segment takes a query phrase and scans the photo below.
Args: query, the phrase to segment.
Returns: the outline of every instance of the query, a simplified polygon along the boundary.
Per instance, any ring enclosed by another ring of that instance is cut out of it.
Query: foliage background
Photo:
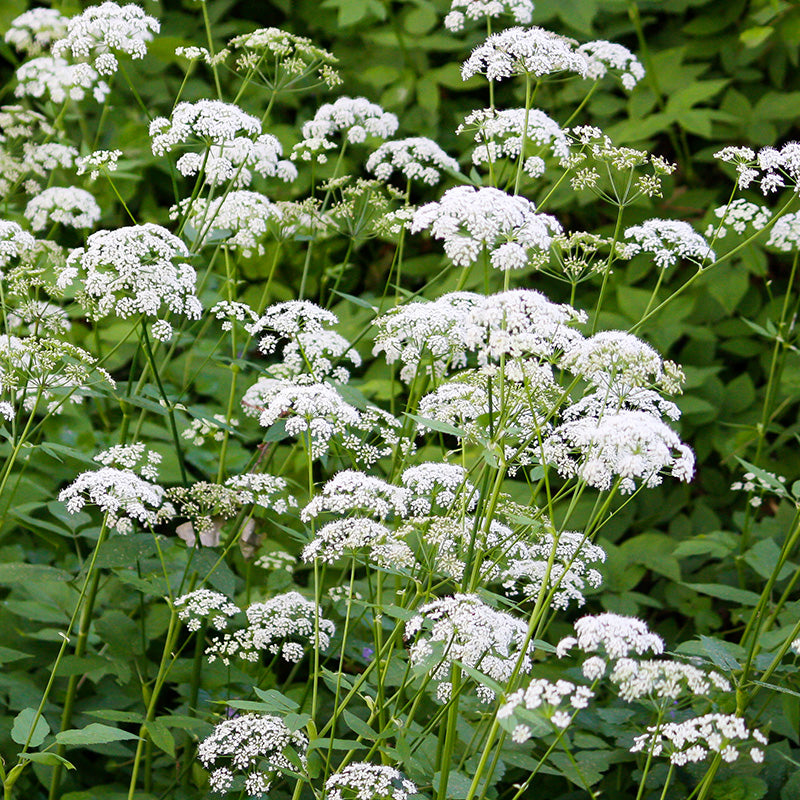
[[[783,510],[768,505],[755,519],[729,485],[742,472],[737,456],[796,481],[799,477],[800,354],[795,327],[784,333],[784,362],[765,416],[765,394],[775,337],[768,320],[777,318],[784,299],[790,262],[767,254],[757,242],[695,284],[636,332],[687,371],[680,434],[698,453],[697,479],[687,486],[670,483],[636,497],[605,527],[602,543],[609,553],[603,589],[594,601],[607,610],[643,616],[670,642],[688,641],[699,634],[735,639],[745,590],[759,590],[769,569],[767,544],[757,552],[739,552],[742,526],[752,526],[752,543],[779,541],[788,523]],[[701,231],[710,220],[708,209],[726,203],[731,184],[711,155],[725,144],[769,145],[793,139],[800,110],[800,6],[777,0],[670,0],[647,2],[604,0],[538,0],[533,22],[581,39],[609,39],[629,46],[648,68],[647,78],[629,95],[602,92],[590,99],[580,120],[601,126],[617,143],[643,147],[679,162],[654,210],[641,209],[641,216],[681,217]],[[457,69],[469,46],[482,38],[481,31],[455,38],[440,27],[448,0],[275,0],[261,3],[214,0],[208,6],[217,43],[260,26],[273,25],[307,36],[339,56],[348,94],[363,94],[401,117],[401,134],[430,136],[453,155],[464,151],[453,131],[468,110],[483,105],[483,86],[462,82]],[[162,31],[145,62],[133,64],[135,79],[147,106],[162,111],[176,94],[182,75],[175,67],[174,46],[202,41],[202,23],[195,3],[144,3],[144,9],[162,19]],[[143,222],[169,203],[168,175],[152,164],[148,141],[132,106],[115,108],[114,137],[125,142],[127,163],[116,177],[128,205]],[[626,329],[639,319],[649,297],[655,266],[636,258],[614,273],[601,327]],[[81,466],[73,457],[40,451],[33,454],[17,495],[17,522],[51,496],[53,480],[68,481]],[[380,289],[392,252],[384,243],[365,243],[342,280],[341,291],[367,298]],[[610,233],[614,221],[588,196],[565,196],[557,212],[571,227]],[[550,84],[536,103],[562,123],[583,97],[581,87]],[[304,97],[300,106],[279,112],[272,130],[289,146],[297,137],[297,126],[330,96]],[[438,250],[419,243],[405,270],[412,291],[441,260]],[[196,385],[195,403],[222,406],[226,387],[221,371],[210,368]],[[93,451],[96,438],[87,421],[71,417],[60,432],[64,445]],[[786,695],[774,726],[799,745],[800,699]],[[0,679],[17,708],[39,700],[22,674],[10,669]],[[290,258],[283,262],[274,291],[277,301],[295,296],[299,265]],[[386,367],[368,364],[363,379],[378,400],[391,394]],[[69,547],[41,516],[25,520],[41,539],[41,558],[49,547]],[[528,282],[555,300],[567,300],[564,287],[536,274]],[[105,227],[124,224],[125,218],[109,193],[97,200],[106,208]],[[255,287],[267,274],[271,256],[249,262],[244,275]],[[336,309],[352,335],[363,324],[364,315],[346,303]],[[330,280],[341,253],[331,252],[314,277],[314,289]],[[36,560],[36,548],[24,554],[15,542],[0,549],[2,562]],[[22,0],[7,0],[0,8],[0,28],[30,6]],[[206,96],[207,77],[198,75],[186,88],[185,100]],[[109,611],[97,626],[110,637],[122,620]],[[0,611],[0,625],[18,627],[21,608]],[[104,566],[121,566],[131,555],[121,543]],[[15,54],[2,45],[4,83],[11,77]],[[773,765],[772,786],[785,784],[786,766]],[[513,87],[501,86],[497,105],[512,104]],[[676,270],[666,288],[675,290],[689,275]],[[51,501],[48,508],[67,526],[76,524]],[[154,638],[166,622],[155,615],[151,621]],[[792,779],[782,791],[788,800],[799,783]],[[111,648],[125,648],[126,636],[118,635]],[[108,325],[102,334],[112,341],[118,332]],[[759,445],[759,426],[766,424],[765,444]],[[786,610],[800,616],[800,603],[790,603]],[[454,288],[454,283],[437,285],[437,294]],[[152,424],[147,435],[164,438]],[[289,190],[299,196],[307,187],[299,185]]]

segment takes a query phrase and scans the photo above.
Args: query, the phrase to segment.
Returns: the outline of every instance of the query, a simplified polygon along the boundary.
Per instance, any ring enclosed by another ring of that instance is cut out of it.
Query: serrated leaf
[[[84,746],[131,740],[140,740],[139,736],[117,728],[99,723],[92,723],[81,729],[70,729],[56,734],[56,741],[66,746]]]
[[[36,709],[32,708],[25,708],[15,717],[11,731],[11,737],[14,742],[21,745],[25,745],[26,741],[30,747],[38,747],[50,732],[50,728],[43,716],[39,716],[34,727],[33,723],[36,716]]]

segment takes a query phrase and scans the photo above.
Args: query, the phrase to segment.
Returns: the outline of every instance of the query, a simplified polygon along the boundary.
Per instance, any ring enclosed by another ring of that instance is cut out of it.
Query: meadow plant
[[[207,34],[203,42],[159,40],[161,22],[138,6],[105,2],[69,16],[48,8],[25,11],[4,32],[20,59],[10,86],[20,105],[0,108],[0,284],[1,584],[5,593],[0,658],[13,667],[0,682],[9,734],[1,739],[4,798],[196,798],[219,795],[325,800],[516,800],[546,791],[556,798],[789,798],[786,764],[797,764],[798,546],[800,489],[766,469],[796,312],[795,276],[800,248],[800,145],[723,147],[714,158],[733,175],[729,201],[698,218],[678,219],[679,204],[658,203],[682,176],[661,154],[620,144],[591,120],[582,92],[614,105],[645,80],[645,68],[626,46],[606,41],[581,42],[532,24],[533,3],[454,0],[439,32],[457,53],[459,35],[486,36],[461,56],[460,76],[478,86],[447,148],[404,127],[402,117],[367,97],[325,95],[344,81],[334,54],[289,31],[265,27],[218,42],[206,0],[189,8]],[[756,241],[792,259],[790,281],[773,319],[746,322],[772,343],[760,428],[744,452],[739,538],[713,528],[676,544],[650,529],[626,544],[624,521],[659,486],[663,497],[686,497],[710,445],[702,437],[697,456],[681,430],[684,386],[696,387],[698,371],[661,356],[656,322],[675,311],[702,276],[741,268],[735,256]],[[692,637],[671,621],[673,603],[686,616],[696,594],[726,601],[724,634]],[[176,96],[151,97],[141,76],[167,47]],[[632,293],[635,320],[620,312],[616,271],[636,270],[650,283]],[[554,80],[577,100],[569,116],[535,105]],[[633,591],[646,567],[673,580],[666,596]],[[684,581],[674,552],[702,561],[696,584]],[[647,538],[662,545],[627,563],[622,557]]]

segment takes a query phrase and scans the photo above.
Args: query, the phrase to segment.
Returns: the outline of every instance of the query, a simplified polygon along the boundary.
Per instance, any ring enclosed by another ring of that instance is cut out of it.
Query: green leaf
[[[11,648],[0,646],[0,665],[10,662],[22,659],[23,658],[31,657],[33,655]]]
[[[438,24],[438,16],[431,6],[422,6],[410,11],[406,16],[403,24],[406,31],[415,36],[420,36],[428,33]]]
[[[34,763],[38,763],[47,766],[55,766],[60,764],[70,770],[75,769],[74,765],[66,759],[51,751],[44,752],[27,752],[23,755],[20,755],[20,758]]]
[[[346,709],[343,712],[345,722],[350,729],[357,735],[370,741],[373,741],[379,736],[366,722],[351,712]]]
[[[148,736],[156,747],[174,758],[175,754],[175,741],[173,736],[165,724],[158,719],[146,721],[145,728]]]
[[[766,41],[772,34],[775,29],[771,26],[754,26],[741,32],[739,36],[740,41],[748,48],[753,48],[757,47]]]
[[[699,593],[747,606],[755,606],[759,600],[759,595],[753,592],[722,584],[713,584],[699,583],[695,584],[685,583],[683,585]]]
[[[741,648],[737,646],[719,639],[712,637],[700,635],[700,642],[703,649],[713,663],[717,666],[727,671],[733,671],[741,668],[738,658],[741,652]]]
[[[0,585],[11,584],[22,584],[35,585],[39,582],[54,582],[61,583],[70,581],[73,577],[69,572],[46,565],[21,563],[1,563],[0,568]]]
[[[465,800],[468,796],[472,781],[468,776],[455,770],[451,770],[448,775],[446,793],[448,800]],[[441,772],[436,772],[433,778],[433,786],[434,790],[438,795],[441,782]]]
[[[715,800],[761,800],[768,791],[768,784],[763,780],[754,776],[742,775],[737,775],[725,780],[717,780],[712,785],[711,797]]]
[[[444,422],[430,419],[407,412],[404,415],[410,418],[418,424],[432,430],[461,438],[467,436],[466,431]]]
[[[36,709],[32,708],[25,708],[15,717],[11,731],[11,737],[14,742],[21,745],[25,745],[26,741],[30,747],[38,747],[50,732],[49,725],[43,716],[39,716],[34,727],[33,723],[36,716]]]
[[[72,729],[56,733],[56,741],[66,746],[83,746],[130,740],[140,740],[139,736],[117,728],[99,723],[91,723],[83,729]]]
[[[299,704],[287,697],[279,691],[271,689],[269,690],[263,690],[258,688],[254,688],[255,692],[270,709],[274,713],[281,715],[296,711],[300,708]]]

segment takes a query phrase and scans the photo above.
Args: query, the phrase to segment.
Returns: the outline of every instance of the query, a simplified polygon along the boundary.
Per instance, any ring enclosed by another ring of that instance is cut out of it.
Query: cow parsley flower
[[[158,476],[158,469],[162,459],[161,454],[148,448],[142,443],[134,443],[129,445],[116,445],[97,454],[93,459],[104,466],[119,468],[134,472],[149,480],[156,480]]]
[[[187,224],[195,230],[203,243],[217,245],[221,239],[225,247],[240,253],[246,258],[264,254],[266,241],[270,235],[274,236],[283,218],[283,214],[279,207],[262,194],[247,190],[234,190],[222,197],[215,198],[209,201],[204,198],[187,198],[171,209],[170,218],[175,219],[186,213]]]
[[[587,707],[595,692],[587,687],[576,685],[564,679],[553,682],[544,679],[533,679],[526,689],[519,689],[508,695],[497,711],[497,718],[506,729],[510,729],[513,741],[520,744],[531,738],[533,731],[525,722],[543,718],[548,721],[558,730],[564,730],[571,722],[574,714],[579,710]]]
[[[326,152],[338,147],[332,137],[340,133],[346,142],[352,144],[364,143],[369,136],[387,139],[395,133],[399,125],[398,117],[362,97],[341,97],[332,103],[326,103],[318,109],[313,118],[302,125],[302,140],[294,146],[291,158],[307,161],[315,160],[323,164],[327,159]]]
[[[83,472],[67,487],[60,492],[58,500],[65,504],[68,512],[74,514],[82,510],[87,503],[98,507],[106,516],[109,527],[123,534],[131,533],[136,522],[149,529],[172,518],[176,512],[171,503],[165,501],[165,490],[160,486],[140,476],[133,469],[104,466],[96,470]]]
[[[66,402],[78,404],[84,400],[90,388],[96,385],[107,384],[113,387],[115,383],[109,374],[97,365],[97,360],[86,351],[76,346],[58,339],[29,336],[23,338],[0,334],[0,391],[9,393],[27,412],[40,411],[43,404],[49,414],[59,413]]]
[[[15,89],[15,97],[29,97],[50,99],[57,104],[63,103],[67,100],[80,101],[86,97],[87,93],[91,93],[97,103],[102,103],[110,91],[108,84],[100,78],[98,71],[88,63],[71,64],[61,57],[41,56],[22,64],[16,71],[17,85]]]
[[[5,41],[17,49],[30,55],[37,55],[48,50],[53,43],[63,37],[67,31],[69,19],[56,9],[40,8],[35,8],[25,12],[13,20],[5,34]]]
[[[382,181],[388,181],[393,172],[398,171],[409,181],[418,180],[429,185],[434,185],[439,182],[442,171],[460,172],[459,163],[442,150],[436,142],[424,137],[412,137],[406,139],[384,142],[367,159],[366,168]]]
[[[688,223],[678,220],[650,219],[641,224],[628,228],[624,233],[625,238],[629,240],[630,256],[643,252],[653,253],[656,264],[662,268],[674,265],[679,259],[685,259],[700,265],[715,261],[715,255],[704,238],[693,229]]]
[[[573,602],[579,607],[585,604],[584,592],[587,587],[598,588],[602,582],[602,574],[593,566],[606,561],[606,553],[603,548],[586,540],[582,533],[565,531],[555,537],[550,533],[541,534],[534,542],[519,542],[512,546],[501,563],[497,582],[503,585],[508,593],[521,593],[528,598],[538,598],[547,576],[547,590],[552,592],[551,606],[564,610]]]
[[[408,512],[408,505],[411,494],[407,488],[395,486],[377,477],[355,470],[343,470],[328,480],[322,489],[301,511],[301,519],[306,522],[324,513],[343,515],[353,511],[359,514],[368,514],[379,520],[384,520],[393,515],[403,518]]]
[[[553,235],[561,233],[561,226],[553,216],[535,213],[535,205],[524,197],[511,195],[492,187],[459,186],[446,191],[439,200],[422,206],[415,212],[410,228],[412,234],[429,228],[433,237],[444,241],[445,254],[458,266],[466,267],[476,262],[483,252],[487,251],[493,267],[500,270],[521,269],[531,264],[535,266],[545,262]]]
[[[57,57],[69,52],[74,59],[92,59],[99,74],[111,75],[116,72],[118,65],[116,54],[124,53],[135,59],[142,59],[147,53],[147,44],[160,29],[160,24],[155,18],[146,14],[143,9],[134,4],[121,6],[114,2],[105,2],[96,6],[90,6],[82,13],[69,19],[66,35],[54,43],[52,53]]]
[[[548,147],[552,155],[559,159],[564,159],[569,155],[570,147],[569,139],[556,122],[539,109],[529,109],[526,128],[524,107],[506,110],[484,109],[471,112],[457,128],[456,133],[474,132],[474,140],[477,144],[472,153],[473,164],[493,163],[502,158],[515,159],[519,157],[524,133],[525,140],[543,148]],[[532,159],[527,159],[525,163],[526,171],[533,176],[540,174],[540,165],[544,167],[544,163],[539,157]]]
[[[749,227],[754,232],[763,229],[768,223],[773,213],[767,207],[758,205],[743,198],[736,198],[728,205],[717,207],[714,211],[714,215],[721,221],[717,224],[710,223],[704,235],[708,238],[716,237],[718,239],[724,238],[730,228],[737,234],[742,235]]]
[[[60,167],[67,169],[72,167],[78,154],[77,148],[57,142],[36,143],[26,142],[23,146],[24,157],[22,162],[24,167],[31,172],[41,177],[45,177],[48,173]]]
[[[504,13],[511,14],[517,24],[522,25],[530,24],[534,7],[532,0],[452,0],[450,12],[445,16],[444,25],[448,30],[455,32],[462,31],[466,20],[478,20],[482,18],[494,18]]]
[[[519,358],[532,356],[551,360],[570,348],[583,336],[570,326],[587,320],[585,312],[579,311],[566,304],[555,304],[537,290],[514,289],[485,297],[471,308],[464,321],[461,333],[466,349],[477,352],[479,364],[486,364],[491,360],[498,360],[504,356]]]
[[[662,482],[661,472],[668,469],[672,476],[686,482],[692,479],[694,472],[694,455],[691,449],[683,443],[675,432],[659,419],[646,411],[609,409],[600,417],[581,417],[563,422],[543,442],[543,453],[563,477],[576,477],[591,486],[605,491],[611,489],[615,476],[620,478],[620,492],[629,494],[635,490],[637,479],[650,488]]]
[[[774,224],[770,232],[766,244],[783,252],[792,252],[800,249],[800,213],[795,212],[782,215]]]
[[[6,320],[10,331],[16,331],[27,326],[28,332],[36,336],[42,336],[48,334],[62,334],[70,330],[71,324],[66,310],[61,307],[45,301],[37,300],[25,300],[16,305],[13,311],[7,313]]]
[[[258,29],[230,40],[228,44],[231,49],[237,52],[236,65],[238,69],[255,72],[266,87],[277,91],[295,88],[302,79],[313,76],[331,88],[343,82],[334,66],[339,61],[333,54],[317,46],[309,39],[274,27]]]
[[[519,671],[525,673],[531,670],[533,646],[528,640],[526,622],[507,613],[493,609],[475,595],[458,594],[435,600],[420,607],[417,614],[405,624],[405,639],[415,639],[408,652],[411,664],[433,663],[429,669],[432,680],[437,681],[437,697],[444,702],[449,697],[452,687],[449,681],[451,665],[457,661],[480,671],[500,683],[506,682],[520,663]],[[477,689],[478,697],[485,702],[490,702],[495,694],[488,686],[480,685]]]
[[[212,734],[198,744],[198,758],[206,769],[213,769],[209,777],[210,788],[214,791],[225,794],[235,787],[238,793],[242,788],[249,797],[261,797],[269,790],[271,782],[278,773],[295,773],[295,760],[287,757],[287,751],[294,752],[304,766],[308,740],[301,731],[291,731],[278,716],[247,713],[224,721],[216,725]]]
[[[608,71],[619,73],[620,81],[626,90],[631,91],[635,86],[645,75],[645,71],[638,59],[623,45],[601,40],[586,43],[579,46],[576,51],[586,56],[588,60],[587,78],[597,80],[605,76]]]
[[[667,698],[674,700],[686,693],[693,695],[708,697],[712,691],[731,692],[731,687],[728,681],[716,671],[704,671],[685,663],[673,660],[655,660],[643,661],[627,658],[620,658],[614,665],[609,678],[615,686],[620,697],[628,703],[643,697]]]
[[[323,525],[316,533],[313,540],[303,549],[302,555],[303,561],[312,561],[318,559],[327,564],[333,564],[345,557],[356,557],[358,551],[363,551],[367,561],[375,564],[382,569],[394,569],[413,566],[415,562],[411,549],[385,526],[370,519],[354,517],[336,520]]]
[[[324,789],[326,800],[350,800],[355,797],[359,800],[404,800],[418,793],[416,785],[393,767],[386,765],[377,765],[361,762],[347,764],[341,772],[334,773],[326,780]]]
[[[14,260],[23,259],[33,251],[36,245],[36,241],[33,236],[22,228],[18,223],[0,219],[0,279],[3,275],[2,268],[7,266]]]
[[[586,653],[602,652],[612,659],[626,658],[631,651],[641,655],[647,652],[652,652],[658,655],[664,651],[664,642],[658,635],[651,632],[645,622],[634,617],[623,616],[612,613],[605,613],[599,615],[582,617],[574,623],[576,636],[563,638],[559,643],[556,651],[559,658],[564,657],[574,646]]]
[[[151,223],[110,230],[103,230],[89,236],[85,248],[79,248],[71,253],[57,283],[62,289],[77,279],[80,283],[80,299],[93,318],[98,319],[113,314],[125,318],[138,314],[154,317],[166,312],[183,315],[191,319],[199,319],[202,309],[199,299],[194,295],[196,274],[188,262],[189,250],[182,241],[162,227]]]
[[[34,231],[40,231],[53,224],[58,224],[79,229],[93,228],[99,220],[102,213],[99,205],[90,193],[76,187],[50,187],[31,199],[26,206],[24,215],[29,220]]]
[[[712,713],[692,718],[679,723],[671,722],[648,727],[647,733],[635,737],[631,752],[647,752],[655,756],[668,755],[670,763],[679,766],[703,761],[717,753],[725,763],[733,763],[745,749],[753,762],[760,763],[764,756],[762,747],[768,743],[767,737],[755,728],[749,729],[741,717],[728,714]]]
[[[427,516],[435,511],[446,512],[453,508],[466,511],[474,509],[478,499],[476,487],[467,479],[467,471],[461,465],[438,462],[424,462],[404,470],[400,477],[402,484],[410,491],[409,504],[411,513],[416,516]]]
[[[286,661],[293,663],[299,662],[308,648],[318,647],[322,650],[326,650],[335,631],[334,624],[322,616],[314,602],[306,599],[296,591],[290,591],[263,602],[251,604],[245,611],[249,623],[246,628],[215,638],[206,650],[210,663],[219,658],[227,666],[233,657],[253,662],[259,661],[262,652],[266,651],[272,655],[279,655]]]
[[[800,142],[790,142],[785,144],[779,149],[771,147],[762,148],[757,155],[757,165],[762,174],[760,181],[760,189],[765,196],[773,193],[787,185],[787,179],[795,194],[800,190]]]
[[[589,58],[576,50],[576,41],[538,27],[526,28],[514,27],[490,35],[485,42],[474,49],[461,68],[462,79],[466,80],[478,74],[485,75],[491,82],[518,75],[532,75],[539,77],[561,72],[573,72],[585,78],[589,69]]]
[[[111,172],[116,170],[119,157],[123,155],[122,150],[97,150],[84,157],[80,157],[76,159],[77,174],[82,175],[89,171],[90,181],[95,181],[101,172]]]
[[[208,621],[214,629],[220,631],[228,627],[229,619],[240,613],[239,607],[228,600],[226,596],[218,592],[204,588],[200,588],[175,599],[174,604],[179,619],[187,624],[188,631],[199,631],[203,622]]]

